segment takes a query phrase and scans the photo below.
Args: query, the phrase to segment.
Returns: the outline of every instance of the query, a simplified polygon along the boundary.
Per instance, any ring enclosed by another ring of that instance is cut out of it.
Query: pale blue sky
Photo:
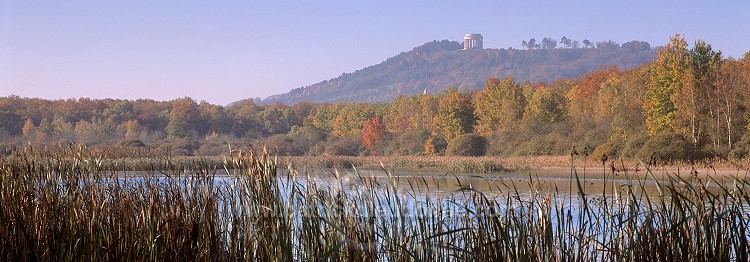
[[[0,1],[0,96],[14,95],[52,99],[85,97],[169,100],[185,96],[221,105],[249,97],[265,97],[335,77],[379,62],[432,40],[460,41],[465,33],[482,33],[486,48],[520,48],[521,41],[533,37],[539,40],[546,36],[558,39],[563,36],[578,40],[626,42],[632,40],[644,40],[655,46],[663,45],[673,33],[683,33],[690,42],[698,38],[705,40],[728,56],[740,57],[750,49],[750,1],[398,1],[64,1]]]

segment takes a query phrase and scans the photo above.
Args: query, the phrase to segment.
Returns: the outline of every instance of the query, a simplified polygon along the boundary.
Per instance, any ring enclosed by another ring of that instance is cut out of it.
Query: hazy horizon
[[[461,41],[465,33],[482,33],[485,48],[521,48],[521,41],[533,38],[551,37],[557,39],[563,36],[576,40],[627,42],[633,40],[647,41],[653,46],[664,45],[674,33],[684,34],[691,45],[695,39],[705,40],[727,57],[739,58],[750,49],[750,30],[743,18],[743,11],[750,10],[750,2],[714,3],[686,1],[604,3],[591,1],[575,2],[516,3],[476,2],[470,5],[464,3],[400,2],[394,1],[371,3],[345,2],[264,3],[237,2],[206,5],[183,3],[176,5],[149,2],[121,3],[87,1],[73,2],[0,2],[0,96],[13,95],[54,99],[77,97],[169,100],[185,96],[216,104],[225,104],[245,98],[266,97],[325,80],[381,62],[387,58],[433,40]]]

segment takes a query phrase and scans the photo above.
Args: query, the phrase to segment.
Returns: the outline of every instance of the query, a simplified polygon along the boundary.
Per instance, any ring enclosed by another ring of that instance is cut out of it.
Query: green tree
[[[232,124],[232,120],[231,116],[229,112],[225,107],[218,105],[209,104],[204,101],[199,104],[200,117],[202,124],[201,135],[206,135],[214,133],[221,134],[227,134],[231,132]]]
[[[68,122],[61,118],[55,118],[51,123],[54,130],[53,137],[59,141],[65,141],[72,142],[75,138],[75,134],[74,127],[72,123]]]
[[[545,37],[542,41],[542,47],[545,49],[552,49],[556,48],[557,43],[558,42],[553,39],[549,37]]]
[[[79,143],[89,145],[94,145],[109,144],[116,141],[115,137],[113,137],[114,130],[108,123],[99,119],[94,118],[90,121],[82,120],[76,123],[75,128],[76,141]]]
[[[678,131],[690,140],[694,146],[697,146],[704,135],[704,122],[710,121],[708,115],[711,108],[712,97],[715,91],[714,82],[709,79],[715,76],[714,72],[718,67],[720,60],[720,53],[713,51],[710,45],[698,39],[692,49],[687,52],[688,56],[688,70],[683,76],[683,83],[677,86],[678,89],[673,96],[673,101],[676,111],[673,128]]]
[[[292,126],[299,124],[299,122],[294,111],[290,108],[286,107],[279,108],[275,106],[271,106],[273,107],[268,107],[260,113],[259,119],[262,125],[264,135],[282,134],[286,134],[290,131]]]
[[[16,97],[5,97],[7,98],[0,97],[0,134],[4,134],[3,133],[14,136],[21,134],[24,121],[21,115],[18,114],[18,106],[19,99]]]
[[[540,45],[535,38],[531,38],[527,43],[527,49],[531,50],[532,49],[536,49],[540,48]]]
[[[46,118],[43,118],[40,122],[36,130],[36,141],[42,143],[46,142],[48,138],[50,138],[54,133],[54,128],[50,121]]]
[[[104,117],[109,121],[113,123],[120,123],[125,122],[133,118],[134,118],[134,107],[132,102],[127,100],[115,100],[105,109],[103,113]]]
[[[585,48],[589,48],[592,47],[592,42],[587,39],[584,39],[582,43],[583,43]]]

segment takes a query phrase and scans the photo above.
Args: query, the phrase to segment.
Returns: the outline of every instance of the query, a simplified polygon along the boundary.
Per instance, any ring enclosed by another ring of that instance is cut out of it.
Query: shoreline
[[[504,173],[519,173],[543,176],[558,177],[569,177],[571,173],[571,158],[567,156],[492,157],[458,157],[436,156],[377,156],[357,157],[335,156],[280,156],[277,161],[285,166],[290,165],[296,169],[311,168],[335,168],[382,169],[384,166],[387,170],[417,172],[421,171],[434,172],[491,174]],[[710,176],[729,177],[750,175],[750,169],[744,168],[745,164],[727,160],[712,160],[712,162],[681,163],[666,165],[657,165],[648,167],[654,175],[668,174],[672,175],[705,177]],[[584,173],[593,178],[602,178],[606,172],[607,177],[614,176],[647,176],[647,172],[640,162],[618,160],[602,162],[576,157],[573,161],[572,166],[581,177]]]
[[[573,167],[579,175],[596,178],[625,176],[646,177],[648,173],[639,161],[615,159],[603,162],[582,156],[559,156],[525,156],[503,157],[485,156],[477,157],[435,156],[337,156],[323,155],[321,156],[269,156],[277,161],[279,169],[291,168],[297,170],[325,168],[338,169],[386,170],[391,171],[396,175],[400,172],[416,173],[423,172],[443,172],[449,174],[470,174],[478,176],[494,176],[505,173],[511,173],[545,177],[569,178]],[[243,158],[247,160],[248,154],[238,156],[198,156],[176,157],[127,157],[107,156],[98,159],[85,157],[80,160],[103,163],[103,170],[111,169],[133,171],[153,168],[167,170],[175,168],[200,169],[223,169],[224,164]],[[702,177],[733,177],[738,176],[745,177],[750,175],[750,160],[737,160],[710,159],[702,161],[676,163],[665,165],[653,165],[648,167],[654,175],[666,174],[683,177],[693,176]],[[57,160],[67,161],[63,157]]]

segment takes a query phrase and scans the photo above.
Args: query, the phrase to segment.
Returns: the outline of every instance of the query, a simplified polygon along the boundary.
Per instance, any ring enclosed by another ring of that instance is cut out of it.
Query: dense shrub
[[[172,139],[167,139],[163,141],[163,143],[158,146],[158,150],[164,152],[168,152],[169,155],[174,156],[190,156],[194,155],[194,151],[197,147],[195,142],[188,138],[170,138]]]
[[[570,150],[573,144],[570,138],[564,134],[552,133],[547,135],[536,135],[529,137],[526,141],[522,142],[518,148],[513,154],[518,156],[537,155],[564,155],[570,152]]]
[[[611,125],[603,123],[599,124],[592,121],[581,121],[584,123],[572,123],[572,130],[568,133],[563,130],[554,132],[560,134],[569,134],[571,146],[574,146],[578,149],[586,149],[585,153],[588,153],[590,157],[600,158],[602,155],[595,156],[594,152],[596,148],[603,144],[606,144],[610,139],[610,131]]]
[[[494,132],[488,139],[488,150],[487,154],[497,156],[510,156],[514,154],[519,148],[522,143],[530,138],[532,134],[528,132],[520,132],[514,129],[502,129]]]
[[[207,139],[203,141],[195,152],[196,155],[203,156],[214,156],[225,155],[229,153],[229,143],[222,141],[218,139]]]
[[[301,155],[304,153],[303,148],[296,146],[295,139],[288,135],[279,134],[271,136],[264,140],[263,144],[266,148],[268,153],[272,155],[277,155],[292,156]]]
[[[591,158],[596,159],[600,159],[604,156],[611,157],[616,157],[620,156],[625,144],[623,137],[618,135],[619,136],[614,136],[604,143],[595,148],[592,154],[591,153]]]
[[[625,143],[621,153],[621,156],[628,159],[637,157],[638,152],[649,139],[648,135],[644,133],[640,133],[638,134],[631,135],[626,138],[624,142]]]
[[[2,144],[0,144],[0,155],[10,155],[13,151],[15,147],[13,146]]]
[[[311,156],[317,156],[325,154],[326,144],[325,142],[320,142],[310,147],[307,151],[306,155]]]
[[[327,135],[324,131],[314,128],[309,128],[307,127],[303,128],[293,127],[288,136],[292,138],[294,146],[297,151],[295,154],[304,155],[318,155],[322,154],[325,148],[325,142]]]
[[[663,131],[656,135],[651,137],[640,149],[637,154],[638,158],[643,161],[647,161],[651,164],[662,163],[668,163],[674,161],[695,159],[700,157],[694,149],[694,146],[683,136],[673,131],[667,130],[668,131]]]
[[[425,142],[424,149],[424,153],[427,155],[443,155],[445,151],[447,146],[447,142],[443,136],[430,136]]]
[[[613,135],[604,143],[596,147],[589,158],[596,160],[601,159],[601,157],[605,155],[610,158],[613,157],[618,157],[628,159],[635,158],[638,152],[649,139],[650,138],[645,133],[641,134],[634,134],[626,136],[624,135]]]
[[[123,139],[119,143],[118,142],[119,146],[128,147],[145,147],[145,142],[144,144],[141,140],[135,139]]]
[[[392,134],[393,140],[392,138],[383,152],[387,155],[417,155],[424,154],[425,144],[431,133],[427,130],[422,131],[418,131],[406,132],[402,134],[397,134],[399,133]]]
[[[350,136],[338,139],[337,139],[329,143],[329,144],[325,149],[325,153],[330,155],[353,156],[359,155],[365,151],[362,148],[362,144],[358,136]]]
[[[741,139],[740,142],[739,142],[735,144],[733,149],[729,152],[729,157],[737,159],[747,158],[750,154],[750,133],[746,133]]]
[[[481,156],[486,154],[487,148],[487,139],[480,135],[476,133],[470,133],[461,135],[455,138],[449,142],[446,151],[446,155],[451,156]]]

